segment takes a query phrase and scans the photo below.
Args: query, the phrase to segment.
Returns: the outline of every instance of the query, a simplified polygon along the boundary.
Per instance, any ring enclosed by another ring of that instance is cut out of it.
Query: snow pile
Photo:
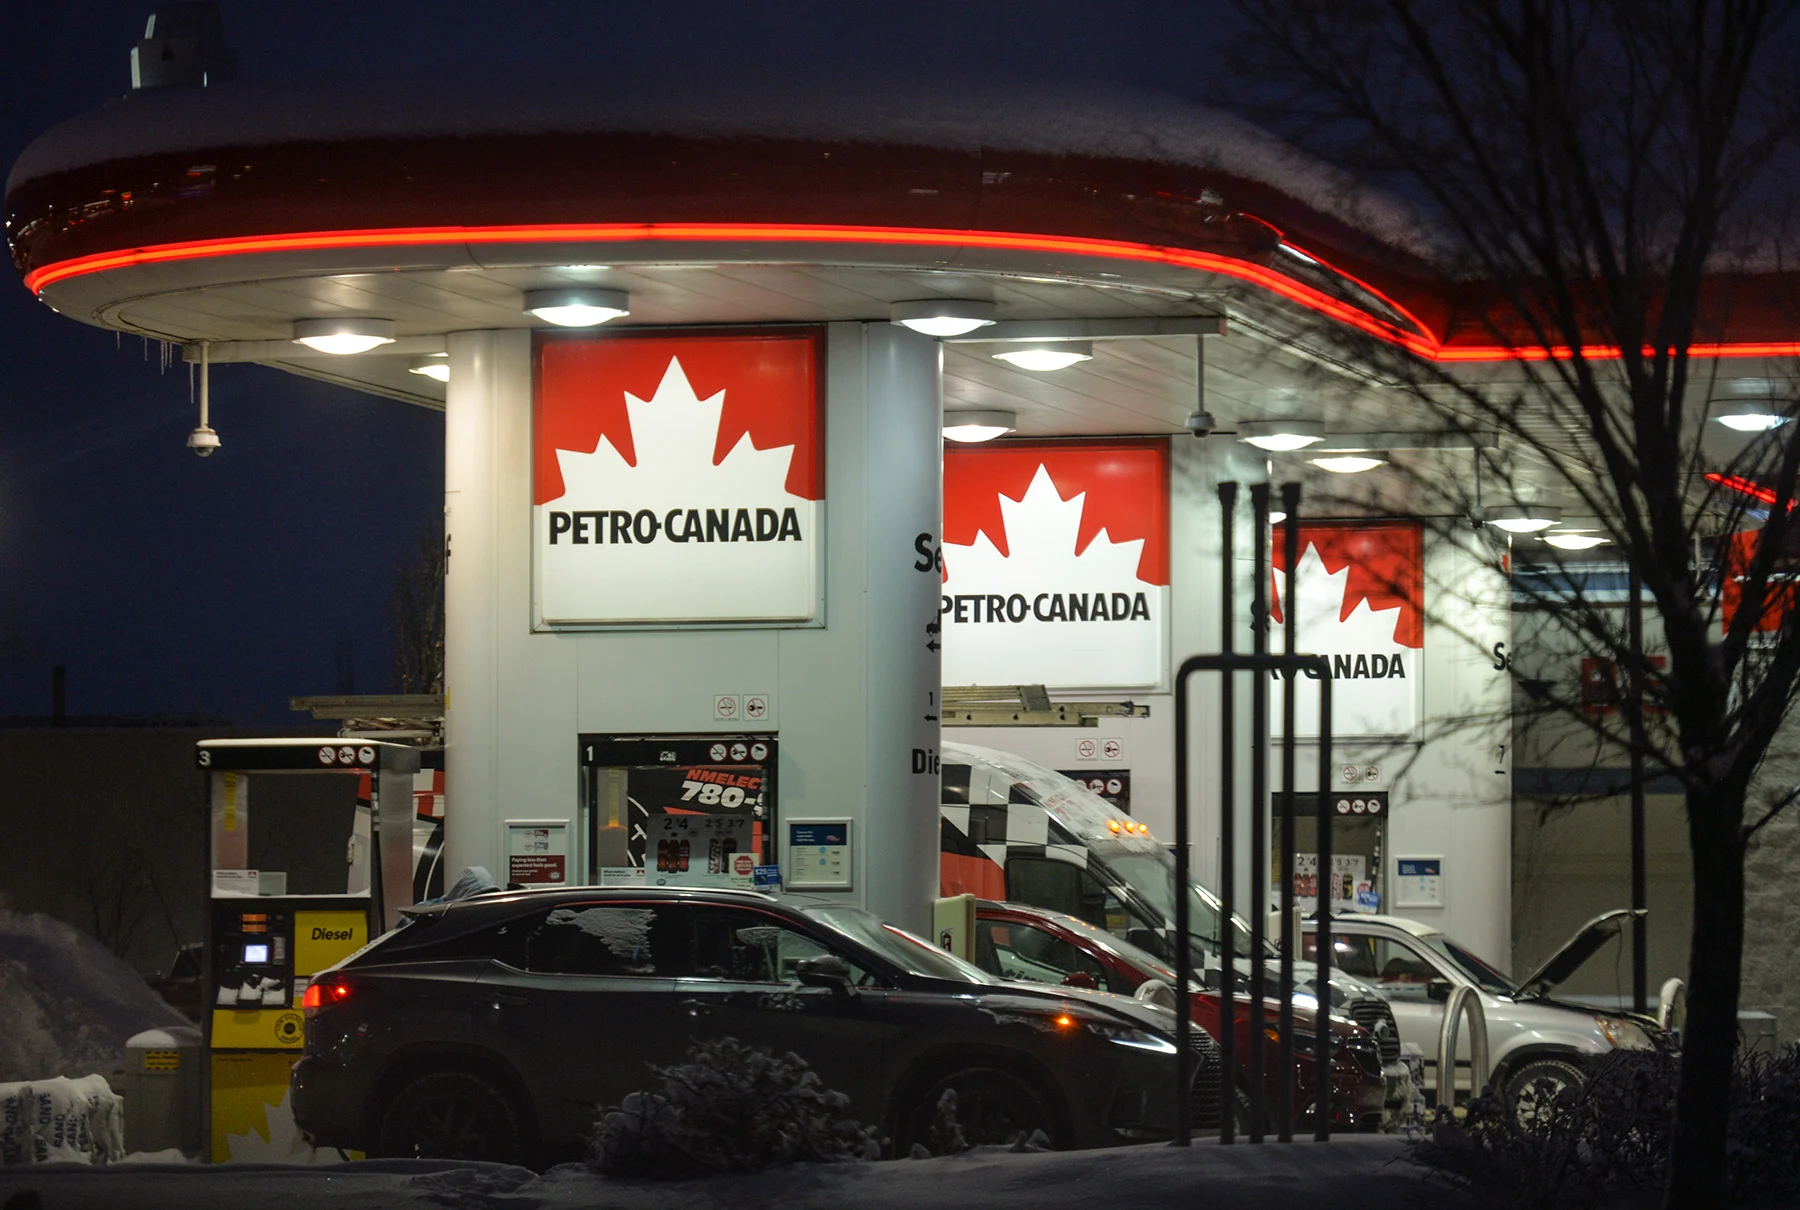
[[[43,1081],[56,1076],[75,1076],[94,1071],[111,1072],[120,1067],[127,1038],[157,1026],[185,1024],[180,1015],[161,1000],[132,968],[93,939],[64,923],[40,913],[24,914],[0,910],[0,1022],[0,1082]]]
[[[53,1162],[104,1163],[124,1157],[123,1100],[113,1092],[104,1077],[96,1074],[79,1079],[54,1078],[24,1083],[0,1083],[0,1164],[11,1165]]]

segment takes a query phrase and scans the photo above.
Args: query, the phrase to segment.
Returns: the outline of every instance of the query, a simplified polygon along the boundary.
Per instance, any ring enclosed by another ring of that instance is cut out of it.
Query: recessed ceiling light
[[[1329,472],[1340,474],[1350,474],[1364,472],[1386,464],[1388,460],[1385,453],[1372,453],[1344,453],[1323,455],[1309,459],[1313,464]]]
[[[448,382],[450,373],[447,355],[439,354],[413,358],[409,366],[409,372],[430,378],[440,382]]]
[[[1591,549],[1608,543],[1610,539],[1588,531],[1557,531],[1541,535],[1541,540],[1548,544],[1561,549],[1578,551]]]
[[[592,327],[630,314],[629,297],[626,291],[593,287],[563,287],[528,291],[524,295],[523,311],[551,324],[564,327]]]
[[[1766,432],[1785,425],[1792,417],[1788,412],[1791,407],[1771,398],[1725,402],[1717,406],[1712,418],[1719,423],[1737,432],[1750,433]]]
[[[1559,523],[1561,519],[1560,509],[1538,505],[1517,504],[1492,507],[1485,510],[1484,521],[1508,533],[1529,533],[1543,530]]]
[[[943,434],[946,439],[964,443],[975,443],[994,439],[1016,430],[1016,413],[1002,410],[961,410],[945,413],[943,419]]]
[[[1022,369],[1039,372],[1052,372],[1092,359],[1092,343],[1087,341],[1056,341],[1035,343],[1004,348],[991,354],[995,359],[1003,360]]]
[[[936,337],[950,337],[959,336],[996,322],[997,308],[995,303],[977,300],[931,299],[897,302],[890,306],[890,321],[925,335]]]
[[[335,355],[350,355],[366,352],[381,345],[395,342],[395,326],[392,320],[367,317],[340,317],[325,319],[306,319],[294,321],[292,332],[292,340],[320,352]]]
[[[1269,452],[1291,452],[1305,448],[1323,439],[1323,425],[1317,421],[1289,420],[1252,420],[1240,421],[1237,426],[1238,439]]]

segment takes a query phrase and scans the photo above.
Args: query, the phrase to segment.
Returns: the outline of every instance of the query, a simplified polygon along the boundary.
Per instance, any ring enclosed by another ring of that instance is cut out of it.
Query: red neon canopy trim
[[[134,266],[236,255],[365,247],[436,246],[463,243],[590,243],[704,241],[858,243],[899,246],[961,247],[1051,253],[1166,265],[1214,273],[1249,283],[1427,359],[1444,362],[1566,359],[1572,351],[1494,346],[1444,346],[1438,338],[1410,333],[1266,267],[1215,253],[1105,239],[987,231],[835,225],[699,223],[573,223],[480,226],[355,229],[232,237],[170,243],[76,257],[34,269],[23,280],[34,293],[67,278]],[[1698,356],[1800,356],[1799,341],[1695,344],[1689,351]],[[1597,345],[1583,350],[1590,359],[1618,357],[1618,349]]]

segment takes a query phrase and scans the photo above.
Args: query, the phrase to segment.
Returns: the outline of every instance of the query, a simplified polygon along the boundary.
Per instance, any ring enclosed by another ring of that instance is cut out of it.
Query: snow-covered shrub
[[[958,1098],[954,1089],[945,1089],[937,1103],[932,1121],[928,1130],[929,1150],[933,1155],[944,1156],[970,1150],[973,1145],[967,1141],[958,1116]]]
[[[1582,1208],[1640,1201],[1657,1203],[1666,1178],[1680,1070],[1679,1051],[1659,1049],[1613,1051],[1588,1062],[1586,1086],[1555,1091],[1547,1081],[1540,1086],[1537,1112],[1524,1122],[1491,1087],[1470,1101],[1461,1122],[1441,1106],[1427,1135],[1414,1146],[1410,1157],[1450,1184],[1521,1206]],[[1800,1200],[1800,1049],[1799,1045],[1775,1056],[1739,1055],[1734,1073],[1727,1164],[1736,1205],[1792,1205]]]
[[[587,1164],[602,1174],[680,1179],[722,1172],[742,1172],[792,1162],[836,1162],[879,1158],[881,1144],[877,1132],[849,1115],[846,1095],[825,1088],[804,1060],[791,1053],[780,1056],[728,1037],[695,1044],[683,1064],[657,1069],[658,1089],[632,1093],[618,1106],[603,1113],[587,1148]]]

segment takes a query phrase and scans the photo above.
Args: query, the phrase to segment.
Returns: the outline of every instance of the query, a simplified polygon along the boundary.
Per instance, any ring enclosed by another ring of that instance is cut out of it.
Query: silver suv
[[[1580,1084],[1584,1078],[1578,1059],[1618,1048],[1648,1048],[1653,1044],[1648,1022],[1549,999],[1548,994],[1617,934],[1634,912],[1620,909],[1594,918],[1525,980],[1515,982],[1437,928],[1414,920],[1384,915],[1333,916],[1333,968],[1366,980],[1386,993],[1402,1043],[1415,1043],[1424,1053],[1428,1087],[1436,1088],[1436,1056],[1445,1003],[1453,986],[1475,988],[1484,1014],[1490,1044],[1491,1084],[1523,1112],[1544,1079],[1555,1089]],[[1459,1031],[1455,1086],[1460,1092],[1469,1089],[1471,1053],[1466,1027]],[[1302,947],[1307,958],[1314,954],[1316,921],[1308,920]]]

